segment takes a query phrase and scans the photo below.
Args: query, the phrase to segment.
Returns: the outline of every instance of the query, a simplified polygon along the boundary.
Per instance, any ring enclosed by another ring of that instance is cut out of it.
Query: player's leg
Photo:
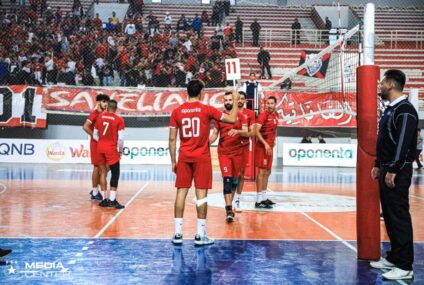
[[[194,163],[194,171],[193,173],[196,190],[196,200],[197,218],[197,232],[194,243],[199,246],[205,245],[209,245],[214,243],[213,239],[208,238],[206,231],[207,204],[207,197],[208,189],[212,189],[212,166],[211,161],[203,161]]]
[[[268,155],[267,158],[266,172],[264,173],[265,177],[264,178],[264,182],[262,190],[262,199],[264,202],[265,203],[271,206],[275,205],[276,203],[269,199],[267,194],[268,190],[268,185],[269,177],[271,173],[273,158],[273,153],[270,154],[272,155]]]
[[[265,152],[265,148],[260,146],[259,147],[259,143],[255,149],[256,160],[255,158],[256,163],[256,167],[258,167],[258,173],[256,182],[257,198],[255,205],[255,208],[262,209],[271,209],[272,207],[264,202],[265,199],[262,196],[264,188],[266,184],[267,169],[268,163],[268,159]]]
[[[226,218],[227,222],[232,222],[233,220],[232,205],[232,171],[233,173],[232,164],[232,160],[230,156],[226,155],[219,155],[218,157],[223,181],[223,193],[225,204]]]
[[[108,207],[109,205],[109,200],[107,196],[107,176],[108,170],[107,165],[101,164],[103,165],[99,165],[100,177],[100,182],[103,199],[99,204],[99,206],[104,207]]]
[[[181,244],[183,241],[183,230],[182,232],[184,210],[185,208],[185,202],[188,191],[191,186],[193,178],[193,164],[185,162],[178,162],[176,170],[176,181],[175,186],[177,189],[176,197],[174,205],[174,213],[175,233],[172,242],[175,244]]]
[[[99,159],[97,151],[97,143],[90,142],[90,150],[91,162],[93,166],[92,179],[92,190],[90,191],[91,199],[92,200],[100,200],[100,202],[103,198],[100,192],[99,193],[100,183],[100,176],[99,163]]]
[[[120,175],[120,162],[119,160],[114,164],[109,166],[111,172],[110,187],[110,204],[109,206],[114,208],[119,209],[125,208],[125,206],[120,204],[117,200],[116,198],[117,194],[117,189],[119,181]]]

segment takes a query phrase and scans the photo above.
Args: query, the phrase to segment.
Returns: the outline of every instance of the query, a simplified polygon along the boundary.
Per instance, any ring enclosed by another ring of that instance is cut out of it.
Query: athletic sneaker
[[[109,201],[109,207],[115,208],[117,209],[121,209],[125,208],[125,206],[120,204],[116,199],[113,201]]]
[[[269,199],[264,200],[266,201],[261,201],[271,206],[276,205],[274,204],[277,204]]]
[[[382,275],[384,279],[393,280],[403,280],[412,279],[414,278],[414,274],[412,270],[408,271],[395,267],[396,268],[394,268],[388,272],[382,274]]]
[[[383,213],[380,213],[380,220],[383,221],[384,221],[384,218]]]
[[[2,257],[6,256],[12,252],[12,250],[8,249],[1,249],[0,247],[0,257]]]
[[[266,203],[264,202],[266,201],[262,201],[259,203],[256,202],[255,204],[255,208],[260,209],[270,209],[274,208],[270,205]]]
[[[90,191],[91,199],[91,200],[95,200],[102,201],[103,199],[102,195],[100,191],[95,195],[93,195],[93,191]]]
[[[376,261],[374,261],[370,262],[370,266],[377,269],[391,269],[395,267],[396,266],[392,263],[388,261],[383,257],[381,257],[380,260]]]
[[[240,201],[238,200],[237,199],[234,203],[234,206],[235,212],[242,212],[240,205]]]
[[[175,234],[173,238],[172,239],[172,243],[176,245],[179,245],[183,243],[183,236],[180,234]]]
[[[208,238],[206,234],[205,235],[204,237],[200,237],[200,236],[196,234],[194,241],[194,243],[197,247],[198,246],[210,245],[214,243],[214,239],[212,239]]]
[[[99,204],[99,206],[104,207],[109,207],[111,201],[108,199],[103,199]]]
[[[226,221],[229,223],[233,222],[234,220],[235,215],[233,211],[232,210],[228,210],[226,213]]]

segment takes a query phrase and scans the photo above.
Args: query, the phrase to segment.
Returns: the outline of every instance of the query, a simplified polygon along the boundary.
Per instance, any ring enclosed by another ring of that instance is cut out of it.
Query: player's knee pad
[[[224,177],[223,180],[224,189],[223,190],[224,195],[227,194],[231,194],[232,184],[232,177]]]
[[[232,180],[232,191],[236,191],[237,189],[237,188],[239,181],[238,177],[233,177]]]
[[[111,166],[110,167],[111,173],[110,186],[115,188],[118,187],[118,184],[120,176],[120,162],[118,161],[117,163]]]

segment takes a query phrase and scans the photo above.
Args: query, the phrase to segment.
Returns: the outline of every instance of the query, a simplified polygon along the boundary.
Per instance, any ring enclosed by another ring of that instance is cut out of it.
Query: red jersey
[[[245,117],[248,128],[249,127],[255,124],[255,120],[256,120],[254,111],[246,108],[243,109],[243,110],[238,113],[240,113]],[[242,137],[242,144],[245,145],[249,145],[249,137]]]
[[[114,113],[109,112],[105,112],[98,116],[95,127],[98,131],[99,140],[98,141],[98,149],[100,153],[102,149],[117,149],[118,143],[118,131],[124,130],[125,126],[123,118],[118,115]]]
[[[265,141],[268,143],[271,148],[275,146],[275,140],[277,132],[278,120],[278,116],[276,112],[272,113],[272,114],[265,110],[264,112],[260,114],[257,120],[257,124],[261,125],[262,126],[260,130],[260,132]]]
[[[241,147],[243,143],[243,137],[239,135],[231,136],[228,135],[228,132],[233,129],[240,130],[244,127],[247,127],[247,122],[245,116],[239,112],[235,123],[234,124],[222,122],[215,121],[214,126],[220,133],[219,143],[218,148],[218,154],[223,155],[240,155],[243,150]]]
[[[91,124],[90,127],[91,131],[93,131],[95,127],[98,116],[103,112],[97,109],[93,111],[92,111],[87,119]],[[91,142],[95,142],[92,137],[91,138]]]
[[[170,127],[179,129],[180,145],[178,161],[193,162],[210,160],[209,138],[210,132],[210,122],[212,119],[221,121],[224,116],[224,114],[213,107],[208,105],[205,105],[198,101],[194,102],[186,102],[174,110],[171,115],[170,122]]]

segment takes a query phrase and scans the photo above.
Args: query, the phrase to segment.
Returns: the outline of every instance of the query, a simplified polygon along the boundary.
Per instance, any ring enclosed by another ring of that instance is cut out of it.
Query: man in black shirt
[[[269,79],[272,79],[271,68],[269,63],[271,58],[269,52],[263,49],[263,47],[260,47],[260,50],[257,56],[257,60],[261,67],[261,76],[263,80],[265,77],[265,68],[266,68],[268,75]]]
[[[383,215],[388,235],[390,240],[391,250],[387,252],[387,257],[370,263],[371,267],[381,269],[391,269],[382,275],[387,280],[413,279],[413,232],[411,218],[409,211],[409,188],[412,177],[412,163],[414,159],[417,145],[417,137],[418,115],[413,106],[402,93],[405,83],[405,74],[399,70],[387,70],[381,84],[381,99],[390,101],[380,121],[377,143],[377,159],[371,173],[372,178],[379,181],[380,196]]]
[[[238,15],[236,22],[235,23],[235,39],[236,43],[240,43],[242,41],[243,37],[243,23]]]
[[[257,19],[254,19],[254,21],[250,26],[250,28],[252,32],[253,40],[252,45],[255,47],[259,46],[259,38],[261,27],[259,23],[258,24]]]
[[[301,25],[298,20],[298,18],[295,18],[295,22],[293,23],[291,27],[292,29],[292,44],[300,44],[300,35]]]

